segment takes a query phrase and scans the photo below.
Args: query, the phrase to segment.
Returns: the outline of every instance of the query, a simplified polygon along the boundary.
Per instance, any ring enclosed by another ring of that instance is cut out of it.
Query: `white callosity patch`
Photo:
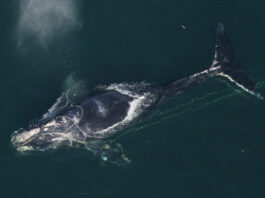
[[[58,125],[58,123],[54,120],[53,120],[49,122],[45,125],[44,124],[44,128],[48,127],[46,128],[51,127],[57,127]]]
[[[79,128],[76,128],[77,124],[74,121],[74,120],[68,117],[64,116],[61,117],[61,122],[56,122],[56,120],[52,120],[43,126],[27,131],[27,130],[22,132],[22,133],[15,132],[11,140],[12,144],[17,146],[16,147],[17,151],[23,152],[27,151],[34,150],[44,151],[50,149],[55,149],[59,147],[63,142],[67,143],[68,141],[69,146],[72,146],[72,143],[75,142],[82,144],[86,144],[85,139],[86,137],[84,133],[82,138],[78,133]],[[48,143],[45,147],[33,146],[27,144],[31,142],[31,141],[44,142]]]
[[[17,135],[12,138],[12,142],[14,142],[18,143],[23,142],[29,139],[33,136],[40,132],[40,128],[36,128],[29,131],[26,131]]]
[[[76,28],[79,28],[81,24],[80,23],[78,17],[77,1],[73,0],[20,0],[20,15],[18,23],[19,45],[26,39],[33,40],[31,39],[36,39],[41,45],[46,46],[50,41],[56,37],[59,37],[63,34]]]

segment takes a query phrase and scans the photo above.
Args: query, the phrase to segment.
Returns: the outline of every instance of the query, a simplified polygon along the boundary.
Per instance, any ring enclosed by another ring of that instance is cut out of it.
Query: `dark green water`
[[[211,198],[239,198],[246,197],[265,198],[265,103],[248,95],[236,94],[234,89],[214,80],[210,80],[199,86],[192,89],[160,108],[160,116],[147,121],[119,140],[133,163],[125,167],[119,167],[107,164],[103,165],[85,150],[63,150],[24,156],[18,155],[10,146],[10,135],[17,129],[46,112],[60,94],[66,78],[75,72],[80,78],[88,80],[93,85],[117,82],[137,82],[141,81],[162,82],[181,77],[206,69],[212,62],[216,26],[219,21],[223,22],[234,44],[237,62],[246,68],[254,79],[259,82],[259,90],[264,96],[265,64],[264,60],[265,48],[265,2],[256,0],[219,0],[181,0],[169,1],[155,0],[113,1],[102,0],[96,1],[83,1],[80,5],[80,19],[83,28],[53,41],[45,50],[39,46],[32,46],[26,49],[17,49],[16,30],[18,18],[18,1],[3,0],[0,4],[0,22],[1,26],[0,37],[0,85],[1,89],[0,108],[0,198],[21,197],[41,197],[138,198],[142,197]],[[182,23],[187,29],[181,28]]]

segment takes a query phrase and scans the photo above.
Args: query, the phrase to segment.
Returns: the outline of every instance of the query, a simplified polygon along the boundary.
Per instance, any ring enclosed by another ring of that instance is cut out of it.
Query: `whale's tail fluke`
[[[245,69],[239,66],[235,61],[234,55],[234,51],[229,37],[225,31],[223,23],[219,23],[217,29],[215,48],[215,54],[213,62],[209,68],[203,71],[181,79],[177,80],[170,81],[160,86],[159,89],[153,89],[159,94],[160,94],[162,99],[168,96],[174,96],[182,92],[188,88],[200,83],[203,82],[210,77],[220,76],[228,80],[238,87],[256,97],[260,99],[264,99],[262,95],[257,92],[255,88],[256,86],[255,82],[253,81]]]
[[[255,84],[254,82],[249,75],[246,70],[245,70],[235,63],[234,56],[234,51],[229,37],[226,33],[224,27],[225,26],[221,23],[218,24],[216,39],[215,50],[215,55],[213,63],[209,69],[220,68],[218,73],[216,75],[224,77],[245,91],[261,99],[263,99],[263,98],[260,94],[255,91]]]

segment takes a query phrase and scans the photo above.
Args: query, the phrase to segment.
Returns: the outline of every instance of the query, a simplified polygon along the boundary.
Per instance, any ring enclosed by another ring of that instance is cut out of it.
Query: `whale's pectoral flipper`
[[[57,115],[61,112],[68,108],[70,106],[74,106],[74,104],[87,94],[85,88],[85,83],[81,81],[75,84],[62,93],[57,99],[55,103],[48,109],[48,112],[44,114],[39,122],[44,122]]]
[[[60,97],[58,97],[55,103],[55,104],[52,105],[48,110],[48,112],[43,115],[42,120],[44,120],[54,116],[62,109],[67,106],[66,94],[67,93],[63,92]]]
[[[126,165],[130,163],[131,162],[126,156],[123,149],[122,145],[118,143],[111,143],[111,142],[107,140],[102,140],[104,141],[93,142],[93,143],[88,145],[86,148],[94,153],[95,156],[100,157],[100,158],[102,161],[111,163],[117,165]]]
[[[260,94],[255,91],[255,84],[254,82],[249,75],[246,70],[245,70],[237,64],[236,63],[234,57],[234,52],[232,44],[229,37],[225,31],[223,23],[219,23],[217,30],[215,49],[215,55],[213,63],[210,69],[219,68],[221,69],[219,71],[216,75],[224,77],[245,91],[261,99],[263,99],[263,98]]]

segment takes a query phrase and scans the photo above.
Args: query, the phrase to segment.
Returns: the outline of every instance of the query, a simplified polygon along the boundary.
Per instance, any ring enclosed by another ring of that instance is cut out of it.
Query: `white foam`
[[[129,104],[130,106],[126,116],[123,120],[105,129],[100,131],[94,132],[96,134],[105,135],[109,133],[111,134],[112,132],[129,123],[142,113],[144,109],[152,103],[152,94],[148,92],[144,93],[141,95],[131,90],[135,88],[136,87],[142,86],[146,86],[148,84],[143,83],[139,84],[112,84],[104,89],[109,90],[115,90],[121,93],[122,94],[127,95],[133,98],[134,98]]]
[[[125,95],[127,95],[131,97],[136,98],[140,96],[140,94],[139,94],[135,91],[133,90],[137,90],[139,91],[146,88],[146,87],[150,85],[150,84],[143,82],[139,83],[130,84],[124,83],[119,83],[121,84],[114,83],[110,85],[105,88],[107,90],[115,90]]]
[[[223,73],[224,72],[222,72],[217,75],[225,77],[242,89],[247,92],[257,97],[258,97],[258,98],[263,100],[264,98],[264,97],[260,95],[261,94],[255,92],[248,89],[242,85],[238,83],[234,80],[233,79],[233,78],[228,75]]]
[[[142,109],[144,101],[146,98],[148,94],[146,94],[144,95],[139,97],[135,99],[129,103],[130,105],[129,109],[125,118],[121,121],[103,130],[96,132],[96,134],[102,134],[102,135],[113,131],[114,130],[129,123],[130,122],[135,118],[142,112],[143,108]]]

